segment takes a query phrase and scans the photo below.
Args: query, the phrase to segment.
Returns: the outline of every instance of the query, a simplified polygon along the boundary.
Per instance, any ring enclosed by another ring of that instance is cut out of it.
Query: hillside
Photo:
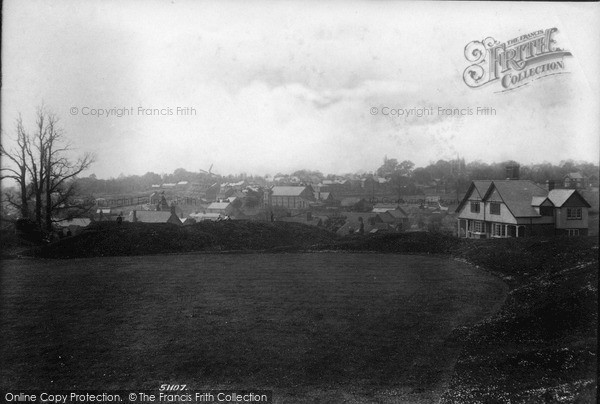
[[[89,257],[116,255],[134,255],[195,252],[239,251],[237,252],[319,251],[445,254],[470,263],[499,277],[509,286],[510,292],[502,309],[491,318],[469,329],[456,329],[450,339],[464,341],[463,351],[455,367],[455,372],[442,403],[503,402],[521,403],[554,402],[579,403],[593,402],[596,393],[597,335],[598,237],[468,240],[427,233],[410,233],[338,238],[328,231],[296,223],[231,221],[179,227],[167,224],[107,223],[96,224],[80,235],[29,251],[27,255],[50,258]]]
[[[467,341],[455,369],[454,377],[442,403],[504,402],[519,403],[595,403],[596,391],[598,303],[598,237],[548,239],[507,239],[471,241],[454,250],[453,255],[490,271],[505,281],[510,287],[508,298],[501,310],[493,317],[470,329],[456,330],[456,337]]]
[[[279,249],[301,249],[316,248],[320,244],[328,244],[335,241],[335,235],[324,230],[295,223],[246,221],[224,221],[220,222],[203,222],[188,226],[177,226],[169,224],[153,224],[124,222],[120,225],[114,222],[100,222],[91,225],[79,235],[63,239],[57,242],[26,251],[24,255],[46,258],[70,258],[160,254],[194,252],[241,251],[257,251]]]

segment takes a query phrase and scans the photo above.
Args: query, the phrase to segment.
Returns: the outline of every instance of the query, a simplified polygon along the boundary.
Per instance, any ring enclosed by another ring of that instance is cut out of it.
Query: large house
[[[588,229],[588,212],[589,204],[576,189],[556,189],[548,190],[528,180],[503,180],[499,181],[473,181],[463,199],[456,210],[458,214],[458,237],[477,238],[500,237],[521,237],[537,235],[587,235]]]
[[[315,203],[314,191],[311,186],[275,186],[265,192],[264,195],[265,204],[269,206],[279,206],[291,209],[308,209],[311,203]]]

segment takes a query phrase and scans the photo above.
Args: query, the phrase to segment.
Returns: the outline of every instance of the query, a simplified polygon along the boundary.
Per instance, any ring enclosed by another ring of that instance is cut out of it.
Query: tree
[[[13,200],[12,205],[18,205],[22,217],[27,218],[31,216],[29,205],[32,198],[34,205],[34,220],[40,229],[44,228],[48,232],[52,231],[54,216],[69,212],[71,216],[83,210],[87,211],[91,206],[88,202],[77,197],[77,192],[75,180],[79,174],[91,166],[94,160],[93,155],[87,153],[73,162],[66,155],[71,150],[69,145],[64,138],[63,131],[58,125],[59,121],[58,117],[41,106],[36,113],[36,121],[35,130],[29,134],[25,129],[20,115],[17,122],[16,148],[8,150],[2,146],[0,150],[2,156],[7,157],[14,167],[2,167],[3,178],[10,178],[16,181],[19,186],[20,200],[18,204]]]
[[[412,174],[412,171],[415,165],[412,161],[408,160],[404,160],[397,166],[396,171],[400,173],[400,175],[408,177]]]
[[[0,180],[11,179],[15,181],[19,188],[20,198],[19,202],[15,201],[12,193],[4,193],[8,203],[20,211],[21,218],[29,218],[29,211],[28,202],[31,196],[27,186],[27,176],[28,172],[27,159],[27,148],[28,138],[23,128],[22,118],[19,114],[16,124],[17,137],[16,138],[16,149],[6,150],[4,144],[0,144],[0,156],[8,158],[16,167],[2,167],[0,171]]]
[[[381,177],[385,177],[390,175],[394,173],[397,169],[398,163],[397,159],[389,159],[385,155],[383,165],[377,169],[377,175]]]

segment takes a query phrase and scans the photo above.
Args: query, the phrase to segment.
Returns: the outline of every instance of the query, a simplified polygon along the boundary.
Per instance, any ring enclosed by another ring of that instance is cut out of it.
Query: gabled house
[[[557,235],[561,234],[576,235],[582,235],[587,234],[588,221],[587,216],[587,210],[590,206],[576,190],[554,190],[550,191],[528,180],[505,180],[501,181],[473,181],[463,199],[456,210],[458,214],[458,237],[477,238],[500,237],[520,237],[536,235]]]
[[[209,205],[206,209],[206,213],[219,214],[225,216],[232,214],[234,208],[233,207],[232,203],[227,200],[226,201],[220,202],[214,202]]]
[[[588,184],[587,178],[583,174],[579,172],[574,172],[566,175],[563,180],[565,188],[572,189],[582,189],[587,188]]]
[[[275,186],[265,191],[264,197],[265,204],[269,206],[279,206],[290,209],[308,209],[311,203],[315,203],[314,190],[309,184],[308,186]]]
[[[376,204],[373,208],[372,212],[377,214],[378,221],[389,224],[395,228],[396,230],[407,229],[409,224],[409,216],[399,205],[387,204]]]
[[[583,235],[587,235],[589,223],[588,214],[588,210],[591,206],[577,190],[555,189],[549,192],[547,199],[553,205],[553,209],[555,228],[555,234],[563,234],[571,236]],[[548,208],[546,212],[551,212]]]

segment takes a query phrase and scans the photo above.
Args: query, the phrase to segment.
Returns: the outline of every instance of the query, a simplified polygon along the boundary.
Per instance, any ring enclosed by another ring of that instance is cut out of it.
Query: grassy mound
[[[273,223],[248,221],[200,222],[191,226],[178,226],[160,223],[153,224],[124,222],[120,225],[112,222],[101,222],[93,224],[79,235],[63,239],[57,242],[28,251],[26,255],[48,258],[64,258],[138,255],[193,252],[198,251],[246,250],[299,249],[309,248],[315,244],[332,242],[337,238],[333,234],[323,230],[295,223],[277,222]]]
[[[471,329],[457,332],[467,341],[464,350],[456,366],[452,383],[444,398],[444,403],[469,403],[474,402],[505,403],[552,403],[557,402],[580,403],[594,402],[596,390],[598,250],[598,237],[582,238],[520,239],[484,240],[465,243],[454,251],[457,256],[492,271],[508,284],[511,290],[503,308],[495,316]]]

